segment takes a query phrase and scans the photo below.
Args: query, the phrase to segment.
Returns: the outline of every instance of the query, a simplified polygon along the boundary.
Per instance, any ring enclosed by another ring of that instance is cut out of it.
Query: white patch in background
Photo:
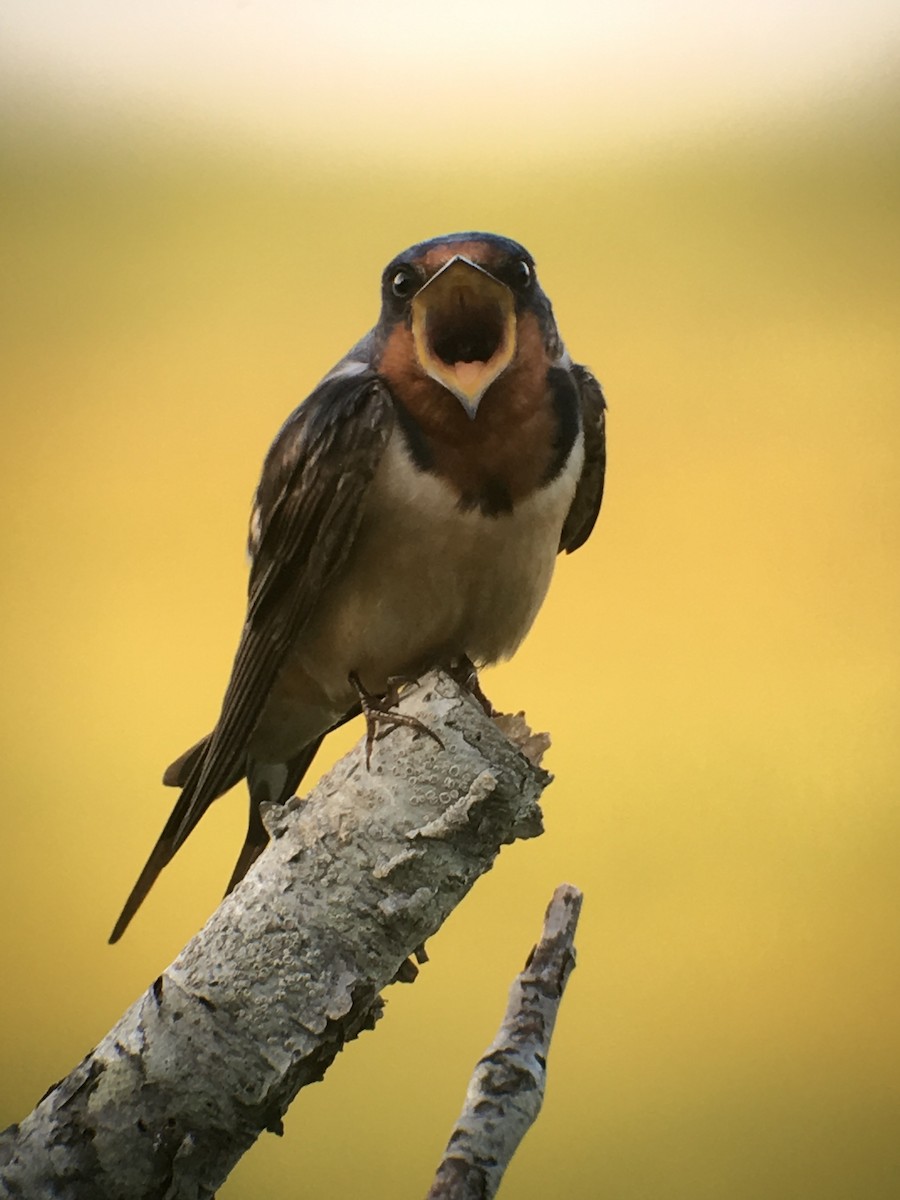
[[[752,5],[723,0],[543,0],[458,0],[451,9],[411,0],[294,3],[287,0],[159,0],[143,4],[116,4],[103,0],[4,0],[0,41],[0,76],[21,90],[52,91],[68,102],[89,101],[98,113],[124,105],[184,122],[185,114],[220,129],[328,148],[338,130],[347,154],[421,154],[436,140],[444,157],[450,144],[471,148],[473,130],[483,126],[493,154],[603,142],[605,138],[702,128],[728,114],[764,113],[868,81],[895,63],[900,44],[900,4],[895,0],[762,0]],[[484,114],[498,108],[497,118],[514,111],[516,122],[504,121],[502,140]],[[400,105],[403,121],[383,120]]]

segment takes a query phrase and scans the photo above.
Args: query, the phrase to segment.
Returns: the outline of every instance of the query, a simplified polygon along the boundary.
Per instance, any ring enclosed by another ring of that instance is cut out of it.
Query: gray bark
[[[547,910],[542,936],[511,988],[507,1011],[494,1041],[478,1063],[470,1080],[463,1110],[452,1133],[427,1200],[488,1200],[495,1195],[504,1173],[524,1134],[537,1117],[543,1101],[549,1047],[565,985],[575,964],[574,936],[582,903],[582,892],[568,884],[557,888]]]
[[[52,1088],[29,1116],[0,1135],[0,1183],[6,1196],[64,1200],[206,1200],[263,1130],[280,1131],[282,1116],[301,1087],[320,1079],[342,1046],[374,1023],[381,1011],[380,993],[391,981],[416,974],[409,957],[435,932],[480,875],[491,867],[501,845],[541,833],[540,793],[551,778],[532,759],[545,743],[520,721],[490,722],[470,697],[444,676],[429,676],[400,706],[438,732],[446,749],[402,727],[376,743],[369,774],[360,744],[343,758],[310,796],[265,814],[272,841],[245,879],[169,967],[68,1077]]]

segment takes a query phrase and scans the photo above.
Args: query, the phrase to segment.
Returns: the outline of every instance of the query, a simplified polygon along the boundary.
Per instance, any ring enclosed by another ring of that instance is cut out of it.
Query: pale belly
[[[565,470],[547,487],[497,518],[458,509],[451,489],[436,476],[418,471],[410,462],[398,433],[394,435],[371,486],[371,502],[346,569],[323,597],[317,613],[305,629],[274,691],[259,728],[270,754],[277,748],[287,756],[332,725],[357,699],[347,676],[356,671],[369,692],[383,692],[391,675],[415,676],[452,658],[466,655],[479,666],[511,656],[529,629],[547,592],[557,555],[561,528],[571,503],[583,456],[579,439]]]

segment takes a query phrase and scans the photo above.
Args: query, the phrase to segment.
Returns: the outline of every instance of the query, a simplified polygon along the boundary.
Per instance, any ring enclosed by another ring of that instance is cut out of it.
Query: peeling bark
[[[538,1116],[543,1100],[550,1043],[565,985],[575,964],[574,936],[582,903],[582,892],[568,884],[559,886],[549,904],[541,939],[532,951],[523,970],[512,985],[507,1011],[494,1041],[478,1063],[470,1080],[465,1102],[426,1200],[489,1200],[494,1196],[512,1157],[525,1133]]]
[[[494,860],[501,845],[542,832],[538,798],[551,777],[525,755],[541,749],[525,726],[507,725],[508,736],[445,676],[429,676],[400,706],[440,733],[445,749],[402,728],[376,744],[369,774],[360,742],[310,794],[264,814],[273,841],[242,882],[170,966],[69,1076],[51,1089],[30,1115],[0,1135],[0,1184],[7,1196],[69,1200],[207,1200],[263,1130],[281,1132],[281,1119],[300,1087],[320,1079],[342,1047],[379,1018],[382,991],[390,982],[416,974],[411,959]]]

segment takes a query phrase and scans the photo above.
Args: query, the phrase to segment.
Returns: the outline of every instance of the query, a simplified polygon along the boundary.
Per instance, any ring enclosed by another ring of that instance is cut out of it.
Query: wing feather
[[[266,458],[251,520],[251,566],[247,614],[216,728],[168,769],[165,779],[183,790],[125,905],[110,940],[117,941],[163,867],[169,862],[213,801],[244,775],[247,746],[288,652],[316,608],[326,588],[345,565],[362,520],[367,488],[375,473],[393,426],[393,406],[387,389],[372,371],[353,370],[330,375],[285,422]]]
[[[259,535],[250,575],[247,615],[220,715],[206,754],[191,774],[186,787],[193,795],[174,842],[177,849],[204,811],[234,775],[288,651],[318,605],[323,592],[345,564],[362,520],[365,492],[377,468],[392,428],[393,410],[389,394],[374,373],[326,382],[287,420],[268,455],[256,499]]]
[[[591,533],[600,510],[603,495],[606,461],[605,417],[606,403],[600,384],[586,367],[573,363],[571,370],[579,395],[584,441],[584,462],[573,500],[563,526],[559,549],[570,553],[582,546]]]

